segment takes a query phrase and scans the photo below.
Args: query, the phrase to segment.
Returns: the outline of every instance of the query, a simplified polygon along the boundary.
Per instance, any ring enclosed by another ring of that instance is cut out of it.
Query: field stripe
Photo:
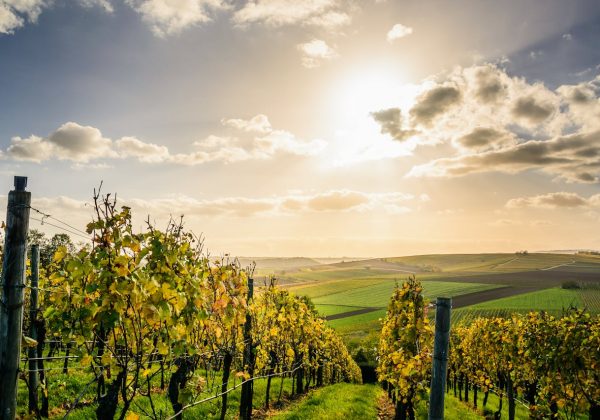
[[[365,308],[362,308],[362,309],[345,312],[328,316],[324,317],[328,321],[345,318],[353,316],[360,315],[376,311],[381,309],[385,309],[386,308],[376,307],[369,307]]]
[[[459,295],[452,298],[452,308],[455,309],[502,298],[509,297],[539,290],[541,288],[521,287],[506,286],[493,289],[470,293]]]

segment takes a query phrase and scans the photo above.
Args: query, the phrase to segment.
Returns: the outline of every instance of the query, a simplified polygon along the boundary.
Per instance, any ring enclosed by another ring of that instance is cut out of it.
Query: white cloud
[[[38,17],[42,10],[47,5],[45,0],[0,0],[0,34],[12,34],[17,29],[21,28],[27,22],[36,22]]]
[[[239,119],[224,119],[221,121],[223,125],[232,127],[241,130],[251,132],[255,132],[259,133],[266,134],[272,131],[272,127],[268,119],[268,117],[262,114],[260,114],[255,116],[249,120]]]
[[[15,30],[22,28],[27,23],[35,23],[44,9],[50,7],[54,4],[54,0],[0,0],[0,34],[13,34]],[[100,7],[109,13],[113,12],[113,7],[110,0],[75,0],[78,4],[86,8],[95,7]]]
[[[92,159],[107,157],[116,157],[116,153],[112,148],[112,140],[103,137],[99,129],[89,126],[82,126],[72,121],[64,124],[46,138],[31,135],[29,138],[14,137],[6,151],[7,156],[16,160],[39,162],[52,159],[69,160],[76,162],[86,162]]]
[[[142,162],[147,162],[151,163],[158,162],[163,162],[169,158],[169,152],[167,147],[141,141],[134,137],[123,137],[115,142],[116,149],[122,157],[132,157],[136,158]]]
[[[406,213],[413,210],[406,205],[415,199],[412,195],[401,193],[370,193],[348,190],[330,190],[316,193],[299,193],[267,197],[221,197],[209,199],[198,199],[183,195],[152,199],[132,198],[120,198],[117,205],[131,207],[135,225],[141,226],[149,215],[152,220],[166,220],[172,216],[176,217],[183,215],[188,219],[212,217],[216,218],[278,216],[285,217],[302,214],[364,212],[376,212],[386,214]],[[32,207],[63,220],[67,220],[73,227],[83,229],[93,216],[93,203],[89,200],[80,200],[63,196],[33,198]],[[6,196],[0,196],[0,205],[6,205]]]
[[[296,25],[315,26],[329,28],[334,28],[349,24],[351,19],[347,13],[339,0],[306,0],[302,1],[292,0],[250,0],[241,8],[234,13],[233,18],[234,23],[238,25],[245,25],[255,23],[261,23],[268,26],[272,26],[276,27],[288,25]]]
[[[240,119],[222,119],[223,126],[236,130],[234,136],[211,135],[193,143],[194,150],[188,153],[171,153],[167,146],[146,142],[131,136],[122,137],[114,141],[103,136],[99,129],[70,122],[64,124],[47,137],[31,136],[27,138],[13,137],[5,153],[0,150],[0,158],[5,154],[7,158],[19,161],[42,162],[54,159],[71,161],[77,163],[86,163],[93,160],[106,159],[132,158],[145,163],[169,163],[187,165],[195,165],[211,162],[230,163],[249,160],[262,160],[271,159],[282,154],[301,156],[312,156],[320,153],[326,147],[326,142],[320,139],[304,140],[285,130],[274,129],[265,115],[260,114],[248,120]]]
[[[391,43],[401,38],[411,35],[413,32],[413,28],[398,23],[393,26],[387,33],[387,40]]]
[[[112,13],[114,10],[110,0],[78,0],[79,3],[84,7],[90,8],[93,7],[99,7],[103,9],[104,9],[104,11],[108,13]]]
[[[307,68],[315,68],[320,66],[322,61],[334,59],[338,56],[337,52],[330,47],[325,41],[318,39],[314,39],[309,42],[300,44],[296,47],[302,52],[302,65]]]
[[[187,28],[211,21],[213,12],[225,9],[228,7],[226,2],[222,0],[126,0],[126,3],[142,16],[142,19],[151,26],[153,31],[156,35],[161,36],[176,34]]]

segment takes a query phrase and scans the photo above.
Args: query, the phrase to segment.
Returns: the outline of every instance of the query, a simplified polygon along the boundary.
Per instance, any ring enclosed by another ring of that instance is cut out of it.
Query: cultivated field
[[[534,253],[530,254],[467,254],[427,255],[347,261],[330,264],[317,264],[287,271],[279,276],[281,282],[294,292],[311,298],[319,312],[327,318],[332,326],[344,335],[360,337],[377,330],[395,284],[400,283],[408,276],[413,274],[423,282],[425,296],[433,301],[437,296],[453,296],[453,322],[471,319],[476,316],[509,315],[514,312],[526,312],[532,310],[544,310],[557,315],[570,306],[587,309],[591,312],[600,312],[600,258],[596,256],[577,254]],[[569,284],[577,289],[564,289],[560,287]]]

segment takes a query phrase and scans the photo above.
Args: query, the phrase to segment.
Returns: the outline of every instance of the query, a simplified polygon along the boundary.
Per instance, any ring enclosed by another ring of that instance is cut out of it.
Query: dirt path
[[[520,258],[516,257],[510,260],[499,264],[491,268],[494,270],[505,265],[510,263],[519,259]]]
[[[483,302],[517,295],[535,291],[541,289],[534,287],[522,287],[507,286],[498,288],[470,293],[452,297],[452,308],[455,309],[472,305]]]
[[[575,264],[577,262],[573,260],[571,262],[558,265],[550,267],[539,269],[542,271],[546,271],[561,267]]]

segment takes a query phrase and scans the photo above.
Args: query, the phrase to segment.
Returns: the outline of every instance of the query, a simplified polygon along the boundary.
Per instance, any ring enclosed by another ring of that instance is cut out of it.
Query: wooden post
[[[2,277],[2,290],[0,314],[0,420],[14,420],[16,415],[16,407],[17,385],[21,348],[24,286],[26,267],[26,250],[31,196],[31,192],[26,192],[27,178],[15,176],[14,180],[15,184],[15,190],[9,192],[6,223],[6,231]]]
[[[246,314],[246,321],[244,327],[244,336],[245,344],[243,358],[243,362],[244,368],[251,377],[254,375],[254,359],[252,337],[251,333],[252,329],[252,319],[251,315],[248,311]],[[253,393],[253,381],[251,380],[242,385],[240,405],[240,419],[245,420],[251,419],[252,415]],[[247,303],[249,306],[253,296],[253,279],[248,277],[248,292]]]
[[[30,321],[30,328],[29,335],[33,340],[38,340],[37,325],[38,297],[39,269],[39,263],[40,253],[38,243],[31,246],[31,275],[30,282],[31,286],[30,301],[30,311],[29,315]],[[33,346],[28,349],[29,365],[29,413],[37,413],[38,409],[38,378],[37,347]]]
[[[450,311],[452,302],[452,298],[438,298],[436,302],[435,336],[434,347],[432,377],[429,404],[429,420],[444,420],[444,403],[447,365],[450,330]]]

